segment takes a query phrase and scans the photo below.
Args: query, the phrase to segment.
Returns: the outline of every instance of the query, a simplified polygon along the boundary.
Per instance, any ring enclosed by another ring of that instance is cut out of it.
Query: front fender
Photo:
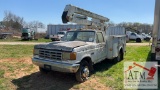
[[[82,53],[78,53],[77,58],[77,62],[75,63],[77,63],[81,62],[84,58],[88,57],[92,59],[90,60],[93,60],[93,57],[90,56],[92,55],[88,52],[80,52]]]
[[[93,60],[90,54],[86,54],[82,56],[81,60],[82,60],[87,57],[92,59],[90,60],[92,61]]]

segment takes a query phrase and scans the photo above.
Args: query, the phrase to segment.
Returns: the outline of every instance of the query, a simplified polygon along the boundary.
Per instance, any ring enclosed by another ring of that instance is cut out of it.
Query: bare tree
[[[23,27],[23,23],[24,21],[23,17],[20,17],[16,15],[9,11],[4,11],[4,16],[3,21],[6,27],[10,27],[16,29],[21,29]]]
[[[28,28],[45,28],[45,26],[42,22],[38,21],[32,21],[28,23]]]
[[[31,28],[35,30],[37,30],[37,28],[45,28],[45,26],[42,22],[38,21],[36,21],[26,22],[23,17],[18,16],[15,14],[9,11],[4,11],[4,16],[3,21],[2,21],[5,26],[9,29],[12,30],[21,31],[21,28]]]
[[[115,26],[115,23],[111,21],[110,20],[107,24],[106,22],[107,26]]]
[[[152,31],[153,27],[153,25],[152,24],[148,24],[136,22],[133,23],[129,22],[121,22],[123,23],[119,23],[118,26],[122,26],[126,28],[129,28],[130,31],[142,32],[141,33],[143,32],[144,33],[150,33]]]

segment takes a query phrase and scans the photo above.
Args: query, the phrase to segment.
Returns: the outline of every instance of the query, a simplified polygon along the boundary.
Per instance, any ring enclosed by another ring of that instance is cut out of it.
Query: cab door
[[[106,48],[105,44],[105,40],[103,35],[102,32],[97,32],[96,36],[97,50],[96,52],[97,58],[98,61],[97,62],[101,61],[101,60],[105,58],[106,54],[106,49],[104,48]]]
[[[130,35],[130,39],[136,39],[136,34],[135,33],[131,33]]]

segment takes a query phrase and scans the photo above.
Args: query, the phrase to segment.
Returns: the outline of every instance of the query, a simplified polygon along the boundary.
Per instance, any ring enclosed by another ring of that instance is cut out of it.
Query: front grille
[[[54,50],[40,49],[39,52],[39,57],[41,58],[48,59],[61,60],[62,60],[62,52],[60,51]]]

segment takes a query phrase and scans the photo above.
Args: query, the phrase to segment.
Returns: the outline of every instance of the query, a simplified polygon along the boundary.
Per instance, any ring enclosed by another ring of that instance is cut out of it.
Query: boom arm
[[[70,5],[66,5],[66,6],[62,15],[62,22],[65,23],[70,22],[74,23],[81,24],[89,26],[95,26],[101,28],[101,29],[105,27],[105,22],[107,22],[110,20],[107,18],[102,16],[91,12],[80,8],[75,6]],[[90,19],[92,20],[88,20],[88,17],[92,18]]]

